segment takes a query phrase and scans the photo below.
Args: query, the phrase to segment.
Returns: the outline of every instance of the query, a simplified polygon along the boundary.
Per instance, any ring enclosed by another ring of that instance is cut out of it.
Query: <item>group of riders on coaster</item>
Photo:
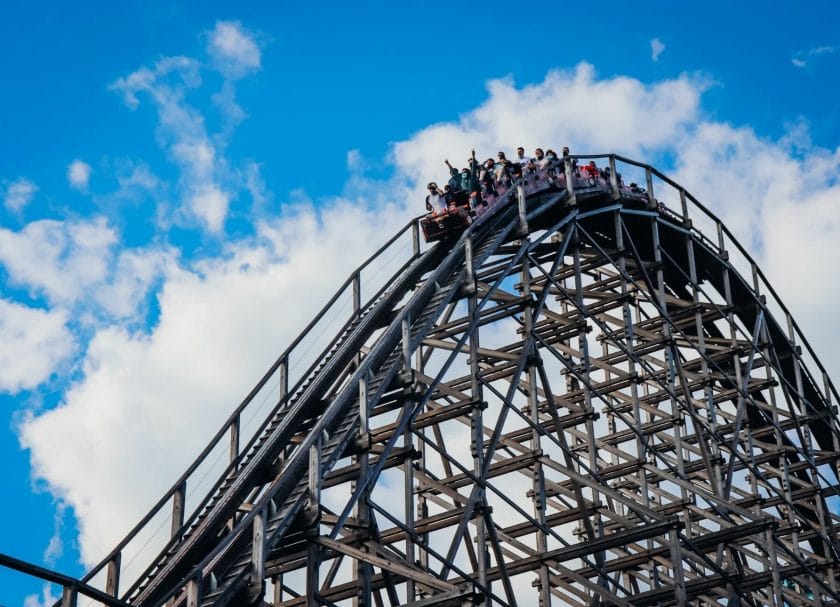
[[[474,149],[466,167],[459,170],[447,160],[443,160],[450,171],[450,178],[442,190],[435,181],[427,185],[429,192],[425,200],[428,215],[420,221],[427,241],[441,239],[468,226],[473,219],[487,210],[489,206],[503,196],[515,181],[524,176],[533,176],[534,180],[544,179],[547,187],[565,179],[565,159],[569,161],[573,177],[586,180],[588,185],[593,186],[600,180],[608,184],[610,180],[610,167],[598,168],[594,160],[579,166],[576,158],[570,156],[568,147],[562,148],[562,159],[551,148],[544,152],[542,148],[535,148],[533,157],[526,157],[524,147],[518,147],[514,158],[508,159],[503,151],[499,151],[496,160],[489,158],[482,163],[477,162]],[[645,193],[633,182],[628,189],[634,193]],[[616,174],[619,186],[624,187],[621,181],[621,174]]]

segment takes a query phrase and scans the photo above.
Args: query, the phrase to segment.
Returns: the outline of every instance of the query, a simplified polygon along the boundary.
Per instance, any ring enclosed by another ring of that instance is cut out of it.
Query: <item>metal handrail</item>
[[[826,386],[834,396],[836,402],[840,402],[840,395],[830,377],[808,341],[780,297],[756,262],[744,248],[720,219],[710,210],[696,199],[691,193],[650,165],[638,162],[619,155],[601,155],[599,156],[576,156],[580,158],[613,158],[627,164],[643,169],[685,195],[688,200],[708,218],[713,221],[719,231],[724,234],[735,248],[756,272],[766,290],[784,313],[794,332],[808,352],[817,368],[822,372]],[[808,375],[814,387],[818,388],[819,384],[814,379],[806,365],[802,367]],[[691,228],[693,234],[702,235],[699,231]],[[717,250],[723,250],[717,245],[711,243]],[[683,217],[684,221],[690,218]],[[702,239],[709,241],[706,237]]]
[[[91,580],[120,555],[122,551],[174,497],[185,483],[221,442],[242,413],[276,373],[283,363],[288,361],[290,355],[309,333],[330,310],[364,270],[393,244],[409,231],[417,231],[417,219],[413,218],[376,251],[351,272],[349,276],[322,308],[278,357],[263,376],[229,416],[188,468],[173,484],[169,490],[158,500],[141,520],[130,530],[108,555],[97,564],[82,578],[83,583]],[[412,258],[417,255],[417,251],[413,251]],[[291,394],[286,394],[283,398],[288,398]]]
[[[182,541],[182,532],[192,524],[202,509],[210,500],[232,471],[238,468],[243,457],[250,452],[253,446],[260,438],[274,417],[289,401],[298,396],[302,385],[308,381],[315,374],[319,361],[323,360],[355,321],[357,316],[351,316],[339,330],[335,339],[325,346],[321,353],[313,357],[313,362],[281,399],[256,430],[236,458],[231,461],[192,513],[164,546],[155,559],[123,594],[128,595],[134,591],[155,565],[158,558],[168,549]],[[386,282],[369,300],[359,311],[365,310],[375,303],[384,292],[389,288],[390,284]],[[357,270],[330,301],[328,305],[332,305],[347,288],[348,284],[355,280],[359,270]],[[418,256],[411,256],[394,274],[399,276]],[[319,318],[325,314],[328,309],[326,306],[306,328],[307,332],[315,326]],[[393,238],[377,252],[380,253],[397,239]],[[285,353],[286,357],[292,350],[291,346]],[[292,343],[296,346],[300,343],[299,339]],[[359,267],[366,267],[368,262]]]
[[[212,550],[193,566],[188,574],[184,576],[180,584],[172,588],[158,600],[156,604],[163,604],[172,599],[188,584],[203,577],[205,569],[214,561],[250,527],[257,512],[261,511],[280,489],[276,480],[270,491],[262,494],[251,510],[238,520],[234,529],[217,543]],[[480,220],[468,227],[452,249],[462,249],[464,240],[472,235],[473,231],[481,225],[497,218],[498,214],[508,201],[516,195],[516,183],[494,202],[490,211],[481,216]],[[322,427],[326,425],[323,416],[310,431],[306,438],[295,447],[294,453],[286,463],[286,471],[300,466],[314,438],[321,434]],[[438,276],[454,270],[457,266],[459,257],[450,254],[427,280],[421,289],[427,296],[435,290]],[[401,321],[407,314],[405,309],[372,348],[371,355],[377,359],[376,352],[388,352],[389,334],[391,342],[399,334]],[[366,356],[354,373],[353,378],[357,378],[368,372],[371,366],[371,358]],[[336,410],[340,408],[341,403],[333,402],[329,410]],[[300,460],[296,466],[294,459]],[[354,383],[352,378],[347,385]],[[342,394],[346,399],[346,392]]]
[[[67,604],[75,605],[75,597],[79,594],[100,602],[110,607],[127,607],[129,605],[79,580],[43,567],[26,562],[4,554],[0,553],[0,566],[61,586]]]

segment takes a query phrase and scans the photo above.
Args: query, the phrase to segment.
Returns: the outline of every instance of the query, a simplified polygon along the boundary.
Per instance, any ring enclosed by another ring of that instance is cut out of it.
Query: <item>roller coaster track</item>
[[[754,262],[723,225],[685,190],[651,167],[616,156],[603,156],[613,179],[578,179],[569,167],[553,182],[531,176],[512,187],[458,238],[423,249],[413,220],[355,272],[232,414],[194,463],[118,546],[80,582],[134,606],[358,605],[840,605],[838,518],[828,503],[837,494],[840,447],[836,390],[795,323]],[[618,185],[618,169],[646,184],[645,191],[631,191]],[[364,277],[377,264],[392,268],[371,286]],[[209,475],[218,480],[198,491],[189,489]],[[307,339],[318,346],[302,354]],[[350,312],[336,315],[349,298]]]

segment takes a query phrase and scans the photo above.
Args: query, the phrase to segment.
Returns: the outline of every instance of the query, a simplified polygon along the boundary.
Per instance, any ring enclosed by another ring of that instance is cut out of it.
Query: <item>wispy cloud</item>
[[[660,56],[664,51],[666,49],[666,45],[658,38],[654,38],[650,41],[651,53],[651,57],[652,61],[657,62]]]
[[[246,116],[235,100],[234,81],[261,68],[261,54],[257,43],[238,22],[217,22],[214,30],[208,33],[207,52],[211,63],[225,78],[222,89],[211,97],[225,122],[220,133],[208,133],[204,114],[187,101],[187,95],[202,85],[201,72],[202,64],[199,60],[183,56],[162,58],[152,67],[143,67],[113,83],[110,88],[121,93],[129,108],[137,108],[143,96],[148,97],[158,112],[158,140],[180,170],[181,212],[185,219],[194,218],[210,233],[219,234],[223,231],[230,205],[240,191],[247,187],[247,168],[232,167],[224,152],[232,136],[233,128]]]
[[[3,197],[5,207],[12,212],[19,212],[29,204],[38,189],[37,185],[25,178],[22,177],[10,183],[7,187]]]
[[[67,172],[67,179],[70,186],[74,189],[81,192],[87,192],[92,169],[89,164],[79,159],[75,159],[68,167]]]
[[[227,78],[236,79],[248,74],[259,70],[261,66],[261,52],[253,36],[247,32],[239,22],[231,22],[217,21],[214,30],[208,35],[207,51],[216,66]]]
[[[831,55],[837,53],[840,47],[828,45],[821,46],[817,46],[807,50],[801,51],[797,51],[792,58],[791,62],[795,67],[804,68],[810,64],[813,60],[822,56]]]

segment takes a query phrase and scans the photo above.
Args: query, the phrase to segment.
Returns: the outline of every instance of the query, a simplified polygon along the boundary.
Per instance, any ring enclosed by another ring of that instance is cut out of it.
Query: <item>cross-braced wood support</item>
[[[340,544],[322,544],[324,563],[354,556],[374,569],[370,587],[379,604],[427,604],[460,588],[487,604],[593,605],[716,604],[770,605],[833,604],[838,600],[835,573],[838,555],[835,519],[826,499],[836,488],[836,450],[811,440],[814,423],[834,442],[838,424],[824,402],[807,397],[795,349],[769,317],[762,298],[721,257],[691,234],[662,219],[659,213],[617,206],[587,215],[566,216],[555,225],[499,247],[468,275],[464,298],[452,300],[405,358],[413,362],[412,381],[398,387],[372,410],[370,454],[383,469],[366,498],[377,533],[360,533],[349,518],[340,529],[324,519],[321,534]],[[337,603],[355,593],[354,583],[335,576],[320,589],[325,601]],[[300,561],[300,553],[280,548],[269,561],[269,569],[289,575]],[[349,491],[334,483],[325,502],[340,511]],[[405,437],[402,450],[391,444],[398,431]],[[277,605],[298,604],[292,592]],[[421,504],[416,518],[402,507]],[[412,482],[399,483],[398,469]]]
[[[151,567],[126,589],[124,599],[134,605],[186,604],[367,605],[621,605],[838,605],[840,550],[832,501],[837,494],[840,439],[834,388],[756,266],[718,222],[708,235],[694,228],[688,209],[705,211],[684,190],[644,166],[645,193],[628,192],[617,179],[617,157],[609,157],[610,180],[577,180],[568,164],[552,183],[520,183],[459,239],[421,251],[414,228],[410,257],[383,288],[366,300],[359,269],[351,278],[352,315],[305,374],[290,381],[290,349],[278,359],[280,402],[252,438],[239,440],[241,407],[220,435],[236,432],[235,458],[201,505],[185,515],[186,476],[177,483],[169,503],[176,515],[171,538]],[[659,206],[653,192],[661,180],[672,186],[680,213]],[[729,253],[743,254],[737,270]],[[103,562],[119,562],[120,549]]]

